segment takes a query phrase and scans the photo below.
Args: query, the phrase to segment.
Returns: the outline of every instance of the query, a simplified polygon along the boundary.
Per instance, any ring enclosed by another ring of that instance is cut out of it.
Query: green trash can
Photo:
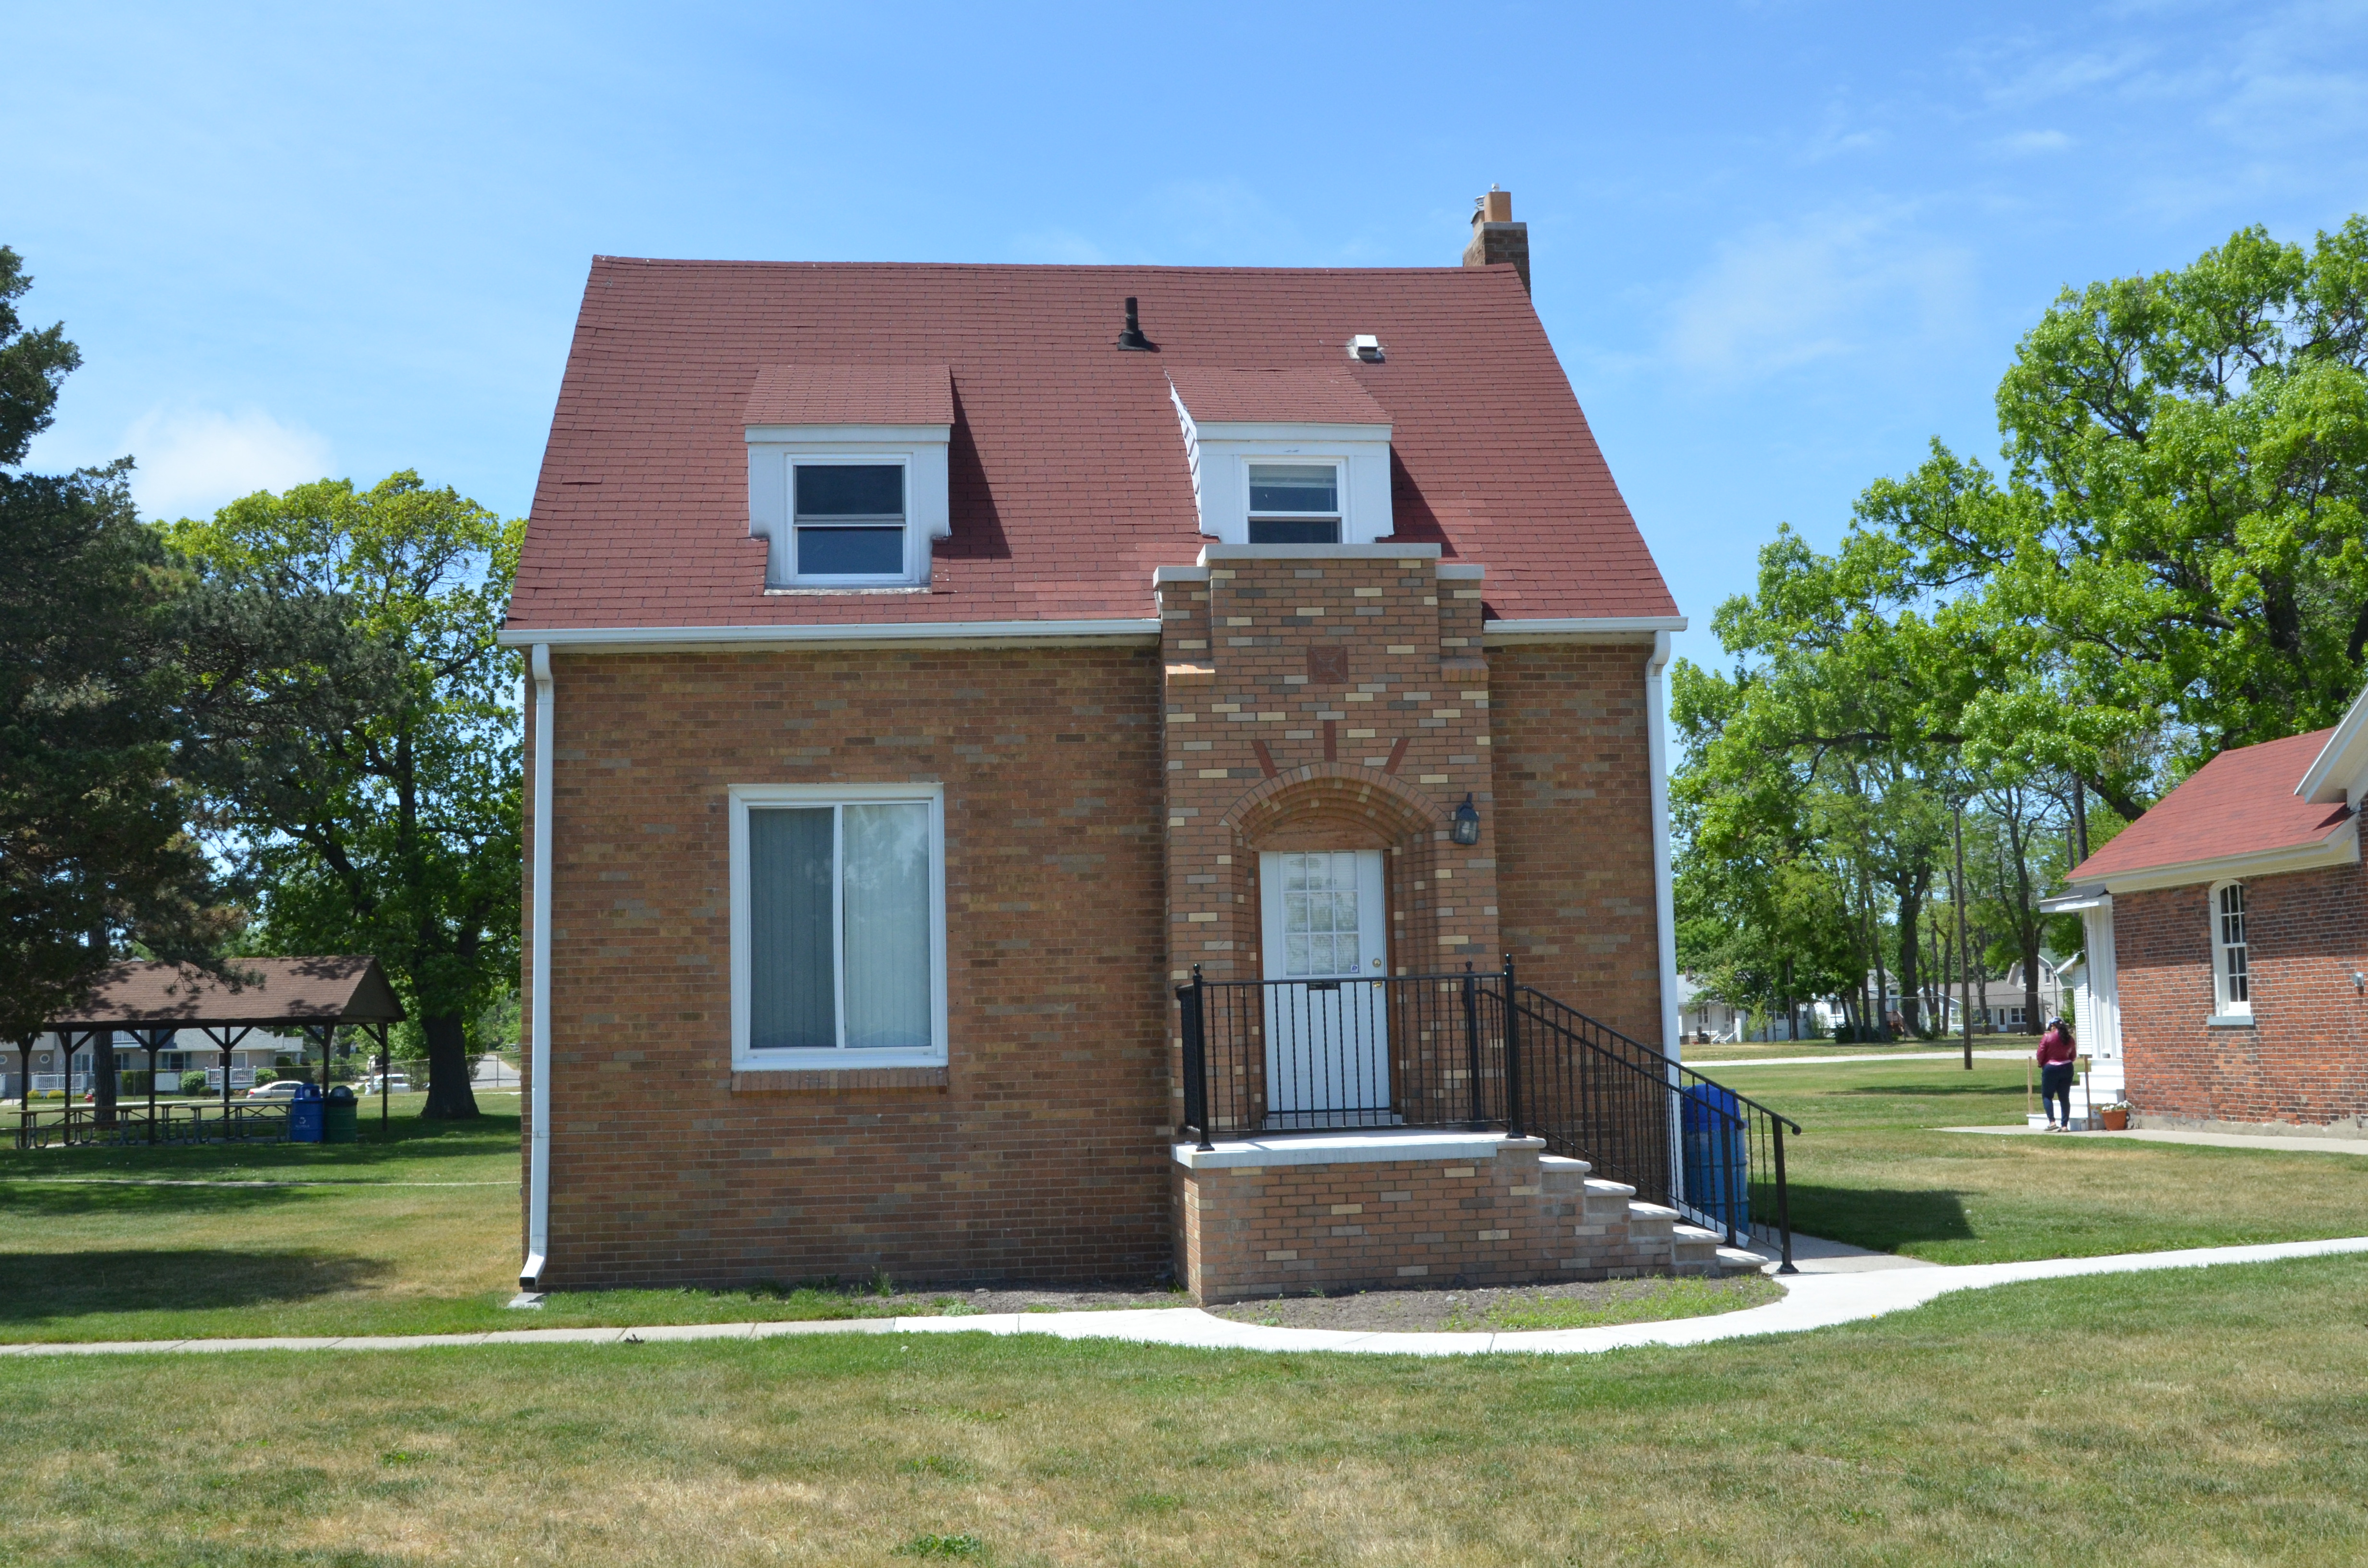
[[[323,1107],[323,1125],[322,1141],[325,1143],[356,1143],[359,1136],[358,1104],[350,1087],[338,1085],[331,1090]]]

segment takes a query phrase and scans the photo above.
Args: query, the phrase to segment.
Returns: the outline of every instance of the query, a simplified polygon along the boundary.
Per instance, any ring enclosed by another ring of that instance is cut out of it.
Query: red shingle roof
[[[759,371],[742,415],[746,425],[951,426],[955,420],[951,376],[947,366],[859,365],[776,366]]]
[[[2331,729],[2223,752],[2067,875],[2067,883],[2094,882],[2160,868],[2311,845],[2324,840],[2351,816],[2343,804],[2312,804],[2294,794],[2294,787],[2332,733]]]
[[[512,630],[1151,617],[1153,568],[1193,562],[1202,543],[1167,377],[1198,369],[1316,372],[1358,387],[1393,423],[1395,536],[1487,565],[1486,606],[1510,618],[1672,615],[1676,610],[1513,268],[1270,269],[708,263],[596,258],[568,359],[509,613]],[[765,595],[765,541],[750,538],[743,417],[765,369],[854,365],[902,372],[948,366],[954,416],[950,449],[951,538],[934,541],[931,593],[893,596]],[[1151,353],[1114,348],[1127,295],[1139,296]],[[1385,363],[1346,362],[1348,336],[1371,331],[1389,345]]]
[[[1168,377],[1196,423],[1305,423],[1348,425],[1388,425],[1390,415],[1344,371],[1292,370],[1245,371],[1177,366]]]

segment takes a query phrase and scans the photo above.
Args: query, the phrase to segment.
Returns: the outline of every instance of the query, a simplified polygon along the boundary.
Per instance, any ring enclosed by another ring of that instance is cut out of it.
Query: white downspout
[[[534,702],[534,767],[530,966],[530,1121],[527,1256],[518,1278],[522,1291],[539,1290],[547,1257],[550,1203],[551,925],[552,862],[553,685],[548,643],[535,643],[529,654]]]
[[[1674,907],[1663,673],[1671,653],[1671,632],[1663,629],[1655,632],[1653,649],[1646,666],[1650,807],[1654,842],[1654,869],[1660,980],[1660,1006],[1664,1052],[1672,1060],[1681,1060],[1681,1035],[1674,927]]]

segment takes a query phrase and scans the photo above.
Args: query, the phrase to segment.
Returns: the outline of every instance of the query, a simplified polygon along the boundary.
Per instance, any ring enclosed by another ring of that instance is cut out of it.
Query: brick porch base
[[[1718,1274],[1723,1261],[1716,1233],[1680,1222],[1671,1209],[1634,1201],[1633,1187],[1588,1178],[1586,1162],[1543,1154],[1543,1140],[1467,1133],[1383,1132],[1281,1136],[1220,1142],[1212,1152],[1176,1144],[1177,1278],[1202,1305],[1280,1293],[1429,1285],[1505,1285],[1684,1273]]]

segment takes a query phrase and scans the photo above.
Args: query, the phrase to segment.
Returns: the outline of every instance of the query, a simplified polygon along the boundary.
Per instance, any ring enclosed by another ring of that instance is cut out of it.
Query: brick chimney
[[[1472,220],[1472,237],[1462,256],[1463,266],[1469,267],[1508,263],[1515,266],[1526,292],[1530,288],[1530,261],[1526,224],[1511,221],[1510,193],[1493,187],[1477,199]]]

